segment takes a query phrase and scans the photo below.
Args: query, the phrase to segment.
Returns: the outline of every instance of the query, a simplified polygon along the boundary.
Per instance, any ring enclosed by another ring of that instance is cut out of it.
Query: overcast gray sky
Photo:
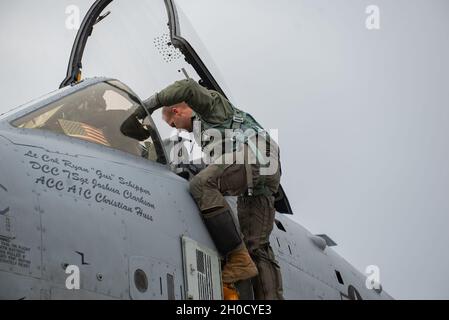
[[[284,168],[283,183],[295,212],[293,219],[315,233],[326,233],[338,243],[337,251],[362,272],[368,264],[380,266],[382,286],[395,298],[449,298],[449,254],[446,246],[449,242],[449,75],[448,0],[276,0],[267,1],[245,0],[178,0],[220,69],[236,103],[253,114],[266,128],[278,128]],[[13,1],[0,0],[0,36],[3,45],[0,52],[1,92],[0,113],[56,89],[64,77],[68,58],[75,32],[65,29],[65,6],[86,2],[73,0]],[[377,5],[380,10],[380,30],[367,30],[365,23],[368,16],[365,11],[368,5]]]

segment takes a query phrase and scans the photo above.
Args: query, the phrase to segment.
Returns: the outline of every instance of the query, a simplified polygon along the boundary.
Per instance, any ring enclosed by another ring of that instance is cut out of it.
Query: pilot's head
[[[193,125],[192,122],[193,110],[189,107],[187,103],[183,102],[172,106],[163,108],[162,113],[163,120],[170,126],[177,129],[182,129],[192,133],[193,129]]]

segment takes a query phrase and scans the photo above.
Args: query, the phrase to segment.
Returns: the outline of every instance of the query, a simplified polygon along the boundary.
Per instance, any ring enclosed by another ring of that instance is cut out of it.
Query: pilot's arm
[[[162,106],[172,106],[180,103],[185,102],[197,113],[201,115],[206,114],[213,108],[215,102],[218,97],[218,93],[207,89],[196,82],[196,80],[188,79],[186,80],[178,81],[163,90],[157,94],[157,98]]]
[[[172,106],[185,101],[198,115],[205,117],[210,114],[214,113],[224,105],[230,109],[230,103],[221,95],[215,91],[209,90],[198,83],[195,80],[187,79],[176,82],[143,102],[144,108],[140,107],[136,111],[121,127],[122,133],[128,136],[141,141],[148,137],[148,133],[138,121],[144,119],[147,115],[147,111],[150,115],[157,110],[165,106]]]
[[[149,113],[153,113],[156,110],[165,106],[172,106],[184,102],[188,104],[196,113],[202,116],[208,115],[211,111],[215,109],[215,106],[222,106],[229,103],[224,97],[217,92],[206,88],[202,86],[193,79],[187,79],[185,80],[178,81],[167,87],[144,102],[145,107]]]

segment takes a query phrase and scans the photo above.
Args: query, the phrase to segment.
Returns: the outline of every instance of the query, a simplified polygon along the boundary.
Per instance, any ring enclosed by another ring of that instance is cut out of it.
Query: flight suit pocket
[[[246,175],[244,165],[236,164],[231,165],[227,165],[224,169],[219,181],[219,187],[221,192],[226,195],[231,196],[237,196],[243,194],[246,190],[247,186]]]

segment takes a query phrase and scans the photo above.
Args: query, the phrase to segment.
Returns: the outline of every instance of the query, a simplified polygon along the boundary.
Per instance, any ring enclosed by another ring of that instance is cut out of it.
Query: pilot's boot
[[[227,261],[223,269],[222,274],[222,279],[225,284],[232,284],[241,281],[245,280],[250,279],[258,275],[258,271],[256,266],[251,258],[247,249],[243,244],[240,248],[232,252],[228,256]]]
[[[240,300],[240,296],[237,289],[236,288],[233,284],[225,284],[224,282],[223,286],[223,290],[224,300],[230,301],[233,300]]]
[[[203,214],[205,223],[217,248],[222,255],[227,258],[227,262],[223,269],[222,276],[224,283],[230,284],[249,279],[258,275],[257,268],[251,258],[244,244],[243,239],[234,219],[230,207],[226,207],[213,210]]]

